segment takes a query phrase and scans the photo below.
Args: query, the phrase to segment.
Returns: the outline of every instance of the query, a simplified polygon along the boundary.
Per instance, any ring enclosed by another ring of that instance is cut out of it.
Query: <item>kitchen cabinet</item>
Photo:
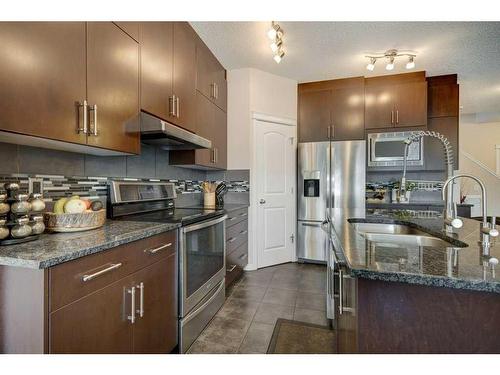
[[[196,89],[225,112],[227,109],[227,90],[226,73],[224,68],[215,57],[206,45],[198,37],[198,41],[196,49],[196,56],[197,72]]]
[[[227,289],[229,287],[242,276],[244,267],[248,264],[248,208],[242,208],[228,213],[228,217],[226,220],[226,272],[225,285]]]
[[[78,131],[82,121],[82,112],[79,106],[86,98],[86,26],[84,22],[1,22],[0,33],[2,37],[2,48],[0,54],[0,69],[2,73],[0,77],[0,130],[86,145],[87,135]]]
[[[227,116],[225,112],[213,103],[206,97],[199,92],[196,93],[196,122],[195,133],[212,141],[212,149],[170,151],[169,162],[172,165],[188,165],[194,168],[226,169],[227,165]]]
[[[0,67],[3,73],[0,79],[0,88],[3,99],[0,105],[0,130],[16,133],[23,136],[8,138],[14,142],[25,144],[106,155],[105,149],[124,154],[139,154],[138,101],[139,83],[138,43],[112,22],[71,23],[63,22],[28,22],[23,23],[1,23],[0,28],[4,45]],[[61,144],[54,141],[70,142],[75,145]],[[44,138],[37,141],[29,136]]]
[[[140,150],[139,133],[139,44],[114,24],[110,22],[89,22],[87,26],[87,95],[89,106],[89,132],[87,143],[93,146],[138,154]]]
[[[170,353],[177,347],[178,303],[177,231],[174,230],[129,243],[98,253],[89,255],[41,270],[4,266],[0,266],[0,292],[0,314],[5,323],[10,324],[0,329],[0,351],[11,353]]]
[[[160,118],[190,131],[195,131],[196,90],[196,34],[187,22],[143,22],[141,28],[141,109]]]
[[[345,79],[308,83],[299,85],[298,102],[299,142],[327,141],[331,139],[335,141],[364,139],[364,77],[359,77]]]
[[[165,120],[169,120],[172,115],[172,82],[173,60],[173,23],[169,22],[145,22],[140,25],[141,41],[141,109]]]
[[[388,85],[387,82],[378,80],[376,84],[371,85],[367,84],[365,90],[365,128],[370,129],[399,127],[414,127],[427,125],[427,82],[423,81],[398,83]]]
[[[459,113],[459,86],[457,83],[457,74],[452,74],[450,75],[437,76],[431,77],[427,77],[428,87],[428,118],[445,117],[458,117]]]

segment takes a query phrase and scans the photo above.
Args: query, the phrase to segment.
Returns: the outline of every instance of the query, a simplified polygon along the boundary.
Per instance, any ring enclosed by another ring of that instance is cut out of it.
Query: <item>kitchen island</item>
[[[500,278],[495,267],[495,259],[500,258],[500,244],[493,242],[488,256],[484,256],[478,243],[480,222],[463,218],[464,225],[459,232],[450,235],[442,231],[443,221],[439,213],[429,216],[418,212],[356,209],[350,210],[334,209],[332,219],[332,249],[339,261],[340,268],[341,287],[339,292],[337,282],[332,283],[336,289],[328,292],[332,295],[341,295],[335,301],[335,310],[340,352],[385,353],[500,353],[500,329],[496,320],[500,313]],[[445,241],[444,246],[417,246],[369,241],[355,226],[361,223],[401,224]]]

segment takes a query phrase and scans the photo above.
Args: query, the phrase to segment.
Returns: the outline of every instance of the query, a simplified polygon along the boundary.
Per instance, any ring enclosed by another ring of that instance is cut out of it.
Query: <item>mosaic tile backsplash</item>
[[[107,196],[107,191],[108,177],[70,177],[54,175],[46,175],[12,174],[10,175],[0,175],[0,192],[3,192],[3,184],[6,182],[18,182],[20,185],[20,192],[28,193],[29,181],[29,177],[39,178],[43,180],[43,194],[44,200],[48,202],[53,201],[65,196],[78,195],[82,197],[88,197],[92,199],[101,199],[105,200]],[[138,179],[126,178],[126,180],[133,181],[161,181],[175,183],[177,194],[184,194],[201,193],[201,181],[169,179]],[[225,181],[228,187],[228,192],[238,192],[247,193],[250,189],[249,182],[244,180],[238,181]],[[221,182],[221,179],[216,182]]]

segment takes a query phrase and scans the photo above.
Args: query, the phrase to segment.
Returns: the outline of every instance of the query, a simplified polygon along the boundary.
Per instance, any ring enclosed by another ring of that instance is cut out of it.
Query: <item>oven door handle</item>
[[[194,311],[188,313],[188,314],[182,321],[182,326],[186,325],[186,324],[194,318],[212,302],[217,296],[224,287],[225,289],[225,284],[224,280],[222,280],[216,290],[210,298]]]
[[[187,227],[182,228],[183,233],[187,233],[193,231],[201,229],[218,224],[219,223],[223,222],[227,219],[227,215],[223,215],[222,217],[218,217],[217,219],[205,221],[201,223],[198,223],[186,226]]]

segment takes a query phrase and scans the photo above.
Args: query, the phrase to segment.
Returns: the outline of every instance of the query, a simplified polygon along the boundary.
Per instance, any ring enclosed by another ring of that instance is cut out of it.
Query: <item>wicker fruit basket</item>
[[[84,231],[98,228],[104,226],[106,219],[106,210],[102,209],[98,211],[78,213],[71,213],[57,214],[48,212],[44,214],[44,220],[47,231],[54,232],[73,232]]]

